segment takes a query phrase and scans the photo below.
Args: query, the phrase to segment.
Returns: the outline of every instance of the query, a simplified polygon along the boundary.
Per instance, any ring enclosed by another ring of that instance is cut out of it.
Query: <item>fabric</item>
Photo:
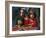
[[[37,25],[37,20],[35,19],[31,20],[33,19],[29,19],[29,24],[33,25],[32,26],[32,27],[36,27]]]

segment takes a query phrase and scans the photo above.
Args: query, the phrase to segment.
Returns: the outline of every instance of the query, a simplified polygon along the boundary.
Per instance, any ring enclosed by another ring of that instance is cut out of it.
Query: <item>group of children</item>
[[[36,17],[36,13],[32,10],[34,9],[29,9],[29,14],[27,15],[24,14],[24,10],[22,8],[20,11],[20,15],[16,18],[18,19],[17,21],[17,25],[16,23],[15,28],[16,32],[18,30],[30,30],[37,29],[37,27],[38,23]],[[19,18],[24,18],[21,20],[22,19],[19,20]]]

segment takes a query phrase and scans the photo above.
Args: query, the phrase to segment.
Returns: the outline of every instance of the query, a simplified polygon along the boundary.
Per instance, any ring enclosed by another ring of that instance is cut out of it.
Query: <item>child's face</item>
[[[30,18],[33,19],[34,17],[33,13],[32,15],[31,13]]]
[[[24,19],[27,20],[28,20],[28,16],[25,16]]]

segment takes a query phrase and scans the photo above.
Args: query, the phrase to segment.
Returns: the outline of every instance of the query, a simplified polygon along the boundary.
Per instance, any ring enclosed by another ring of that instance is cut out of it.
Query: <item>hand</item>
[[[23,30],[29,30],[29,28],[27,27],[23,27]]]

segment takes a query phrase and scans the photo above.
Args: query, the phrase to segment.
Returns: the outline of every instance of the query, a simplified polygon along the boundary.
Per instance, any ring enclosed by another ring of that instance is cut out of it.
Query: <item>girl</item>
[[[29,17],[26,15],[25,14],[24,21],[24,25],[23,30],[31,30],[31,25],[29,25]]]
[[[31,13],[30,15],[29,13],[29,25],[33,27],[32,29],[37,29],[36,26],[37,28],[37,23],[36,14],[35,13]]]
[[[24,17],[24,26],[27,27],[28,25],[28,16],[26,14]]]

